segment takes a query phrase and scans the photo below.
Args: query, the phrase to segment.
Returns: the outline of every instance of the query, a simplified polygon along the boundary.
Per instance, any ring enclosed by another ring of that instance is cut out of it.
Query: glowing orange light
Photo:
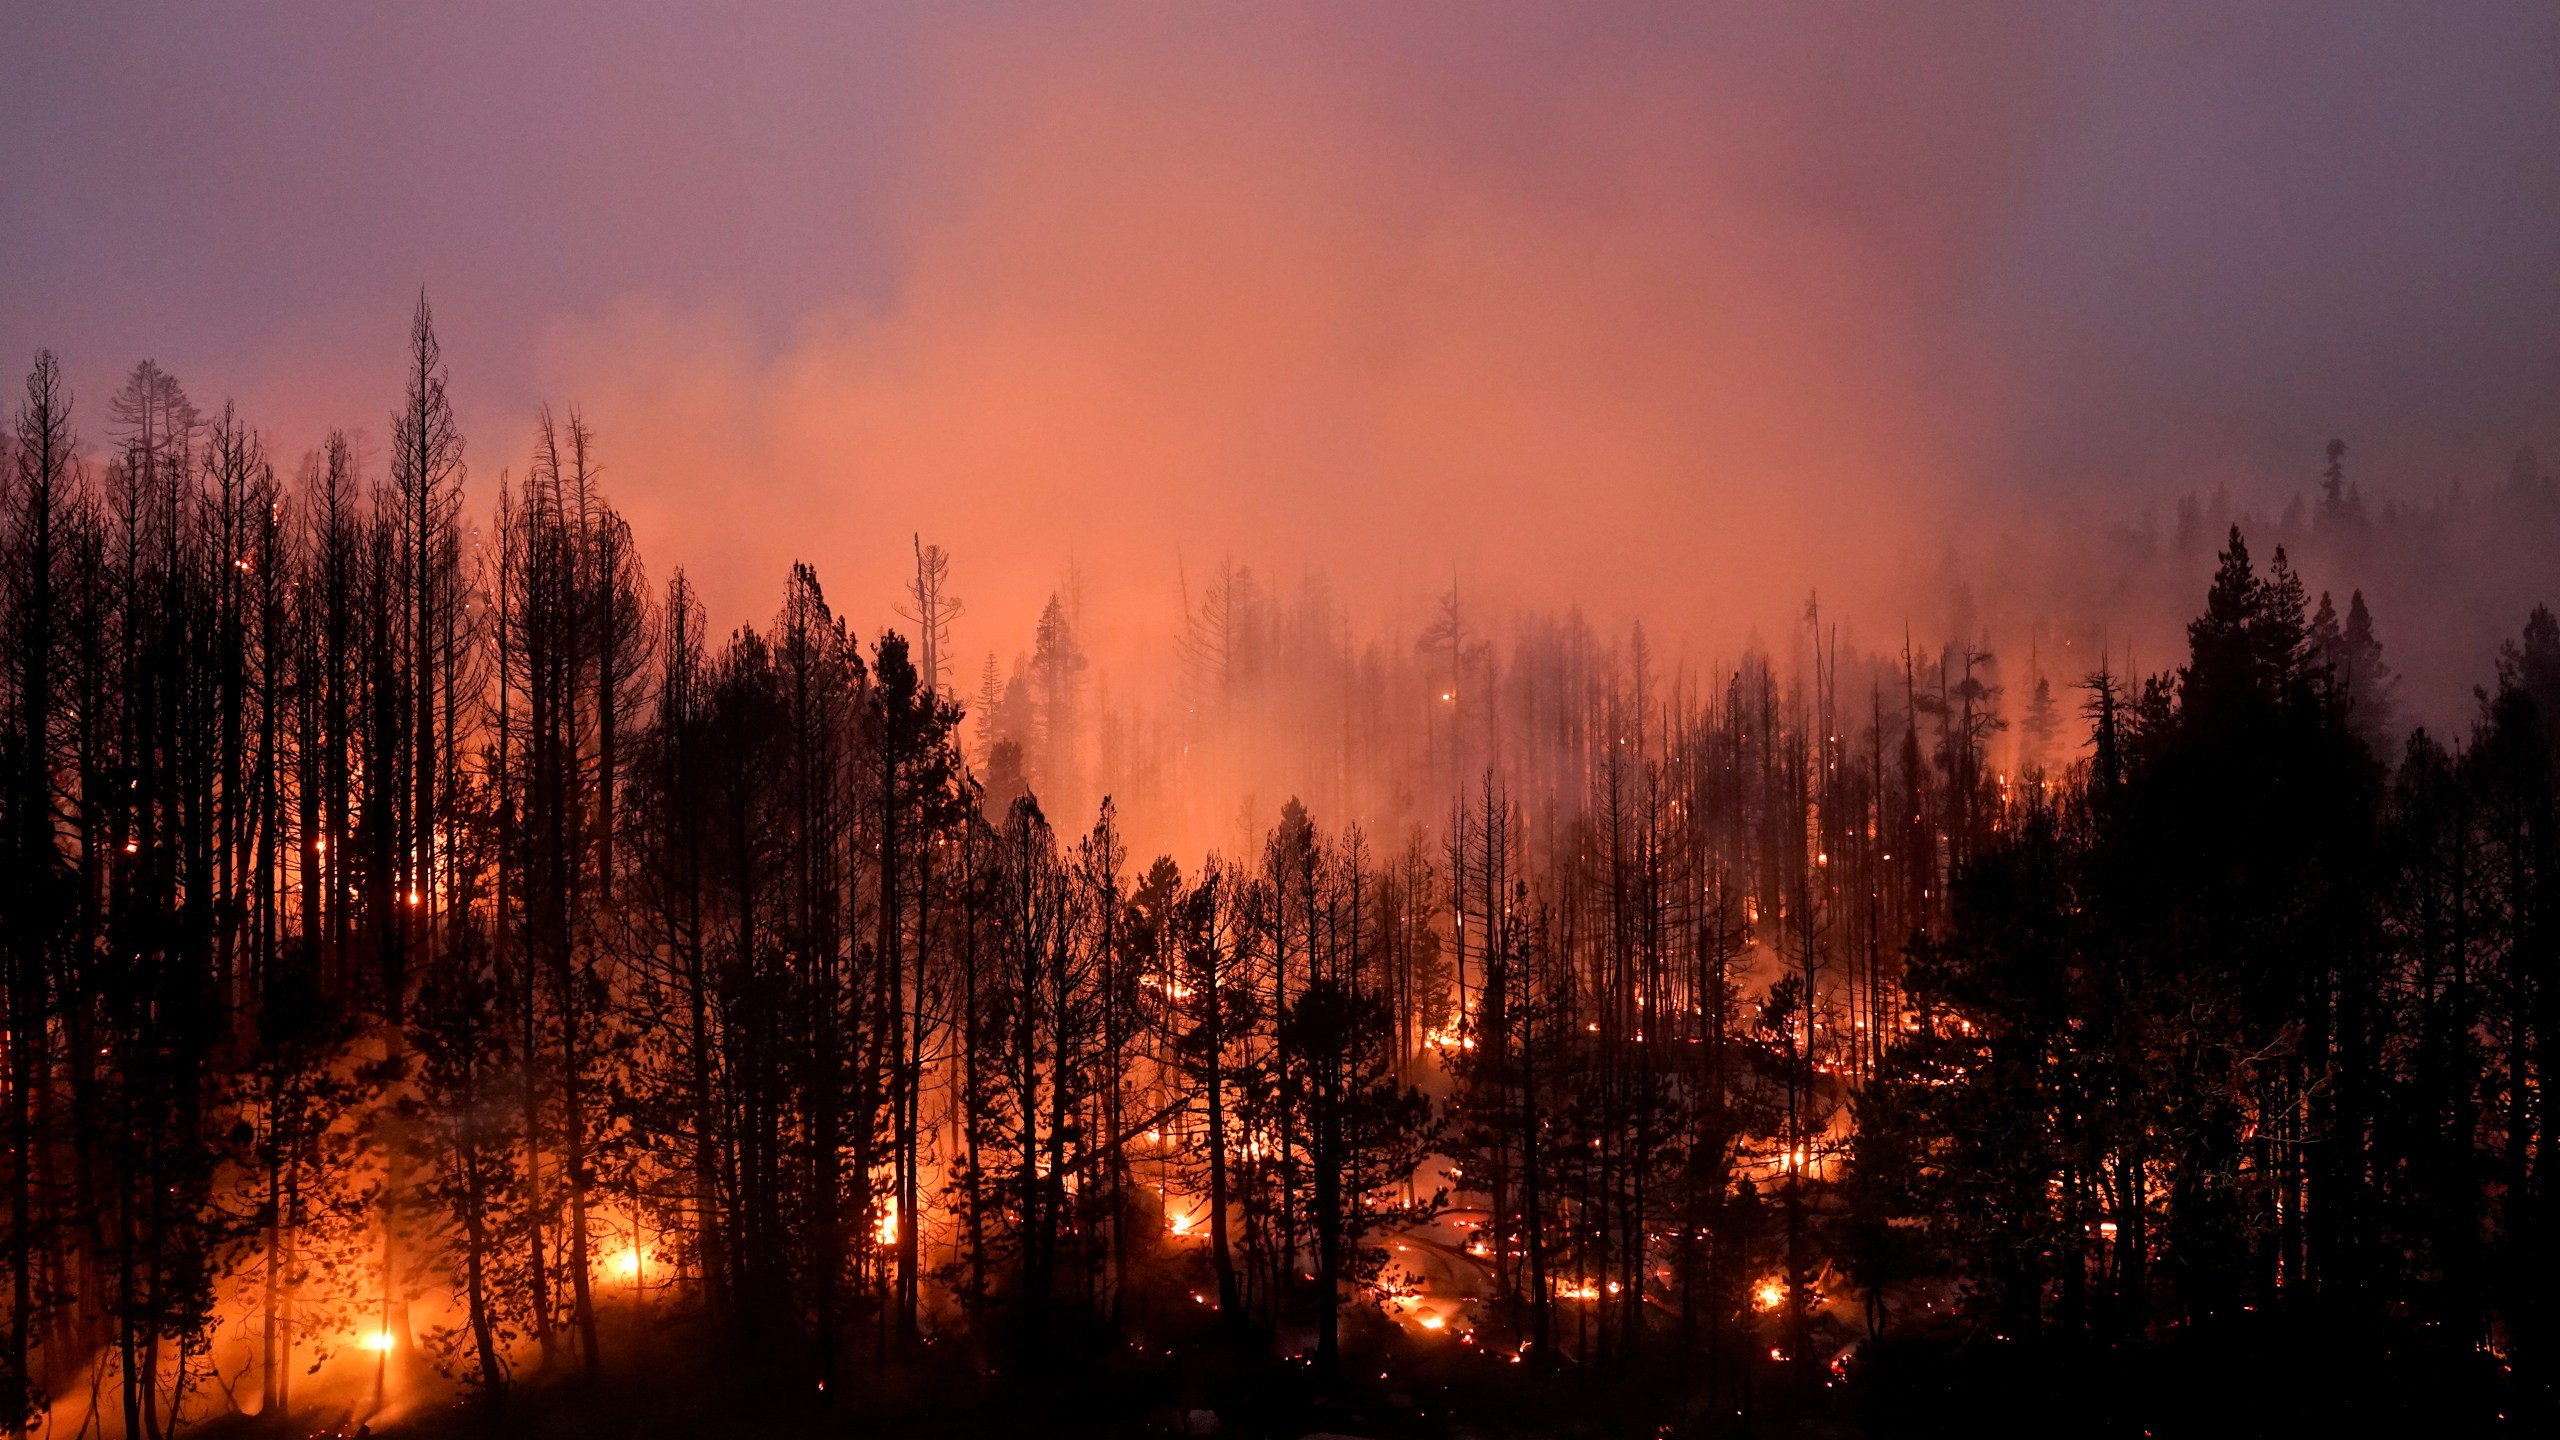
[[[1784,1303],[1785,1289],[1778,1279],[1771,1278],[1760,1281],[1753,1290],[1753,1298],[1757,1307],[1763,1310],[1774,1310]]]
[[[361,1342],[364,1348],[378,1352],[387,1352],[393,1349],[395,1344],[394,1337],[387,1331],[378,1331],[363,1337]]]
[[[1446,1323],[1443,1317],[1435,1314],[1427,1314],[1420,1317],[1420,1323],[1424,1329],[1436,1331],[1443,1329]]]
[[[624,1250],[614,1257],[614,1269],[623,1276],[636,1277],[641,1273],[643,1256],[636,1246]]]

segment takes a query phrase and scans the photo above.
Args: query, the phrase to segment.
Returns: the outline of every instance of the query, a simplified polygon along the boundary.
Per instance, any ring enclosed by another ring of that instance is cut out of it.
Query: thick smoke
[[[621,491],[650,531],[685,534],[718,604],[750,614],[790,555],[817,554],[859,594],[884,594],[918,527],[960,551],[991,643],[1007,649],[1072,562],[1109,648],[1161,639],[1182,572],[1234,555],[1270,570],[1320,566],[1357,605],[1412,612],[1451,581],[1515,602],[1708,617],[1727,638],[1789,615],[1812,585],[1885,599],[1878,574],[1912,536],[1933,533],[1952,472],[1925,394],[1926,343],[1986,235],[2010,225],[2042,77],[2030,43],[1932,67],[1899,63],[1919,29],[1841,49],[1817,86],[1766,80],[1807,57],[1778,34],[1657,36],[1541,21],[1435,54],[1436,26],[1353,45],[1330,27],[1219,27],[1145,38],[1104,21],[976,31],[947,39],[899,229],[900,283],[891,299],[817,314],[777,356],[706,313],[641,298],[555,332],[545,373],[586,402],[622,456]]]
[[[2369,589],[2412,716],[2448,723],[2549,574],[2542,529],[2484,509],[2521,442],[2559,450],[2560,286],[2541,248],[2560,195],[2560,94],[2531,70],[2559,22],[2540,7],[2470,7],[2457,16],[2142,6],[1560,11],[1541,6],[1189,12],[1108,6],[777,14],[747,33],[686,13],[506,19],[500,30],[365,18],[32,22],[0,102],[37,143],[9,155],[0,342],[67,348],[86,394],[148,352],[212,393],[232,388],[285,452],[381,413],[409,289],[428,281],[447,323],[482,502],[543,401],[582,405],[655,570],[685,564],[723,625],[767,619],[790,560],[808,559],[864,629],[887,624],[918,533],[957,553],[959,680],[1025,652],[1043,602],[1061,591],[1116,705],[1170,707],[1184,600],[1231,559],[1283,591],[1320,583],[1343,630],[1406,655],[1440,594],[1457,587],[1485,626],[1576,607],[1607,637],[1644,618],[1670,661],[1710,674],[1757,642],[1788,662],[1810,595],[1871,653],[1963,637],[2072,679],[2054,652],[2166,664],[2208,556],[2176,508],[2280,521],[2342,436],[2377,532],[2301,556],[2313,589]]]

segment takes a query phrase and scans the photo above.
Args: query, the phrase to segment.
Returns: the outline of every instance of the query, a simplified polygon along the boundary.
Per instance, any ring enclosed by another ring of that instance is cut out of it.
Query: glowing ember
[[[1777,1278],[1763,1279],[1754,1287],[1753,1296],[1755,1305],[1761,1310],[1774,1310],[1783,1304],[1785,1299],[1785,1288]]]

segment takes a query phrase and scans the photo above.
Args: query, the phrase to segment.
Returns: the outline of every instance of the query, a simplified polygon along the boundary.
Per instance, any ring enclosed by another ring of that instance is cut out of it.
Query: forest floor
[[[2272,1325],[2238,1328],[2209,1342],[2129,1350],[2073,1350],[1924,1334],[1865,1347],[1844,1373],[1799,1380],[1790,1368],[1762,1362],[1732,1376],[1711,1405],[1698,1369],[1660,1358],[1617,1364],[1605,1374],[1543,1369],[1461,1345],[1420,1343],[1382,1324],[1359,1326],[1330,1380],[1304,1358],[1271,1359],[1267,1337],[1230,1344],[1189,1336],[1176,1352],[1137,1346],[1069,1355],[1032,1380],[931,1351],[841,1378],[836,1394],[742,1385],[681,1352],[626,1348],[627,1361],[593,1384],[564,1380],[518,1385],[501,1414],[469,1402],[423,1405],[366,1429],[348,1416],[307,1415],[288,1428],[244,1418],[193,1428],[195,1440],[364,1435],[422,1440],[727,1440],[731,1437],[898,1437],[902,1440],[1067,1440],[1214,1435],[1220,1440],[1296,1440],[1310,1436],[1398,1440],[1661,1440],[1675,1436],[1839,1440],[2003,1436],[2171,1437],[2524,1435],[2560,1433],[2547,1399],[2539,1407],[2491,1356],[2352,1349]]]

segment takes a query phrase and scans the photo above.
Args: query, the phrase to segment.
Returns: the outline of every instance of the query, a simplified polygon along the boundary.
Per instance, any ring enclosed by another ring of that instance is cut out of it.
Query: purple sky
[[[951,538],[979,611],[1017,627],[1071,560],[1125,616],[1171,604],[1177,575],[1223,553],[1362,576],[1402,604],[1456,567],[1617,610],[1756,606],[1739,597],[1856,588],[1883,546],[1978,507],[2065,501],[2130,514],[2197,485],[2273,494],[2307,482],[2335,433],[2376,488],[2499,475],[2519,442],[2560,445],[2560,7],[2542,5],[1262,6],[655,5],[11,7],[0,69],[0,357],[59,349],[91,414],[124,366],[154,356],[208,403],[234,396],[289,456],[335,423],[379,433],[396,394],[399,329],[421,283],[435,297],[480,486],[520,460],[535,405],[584,403],[658,569],[683,559],[728,619],[761,618],[788,559],[805,554],[883,607],[914,528]]]

